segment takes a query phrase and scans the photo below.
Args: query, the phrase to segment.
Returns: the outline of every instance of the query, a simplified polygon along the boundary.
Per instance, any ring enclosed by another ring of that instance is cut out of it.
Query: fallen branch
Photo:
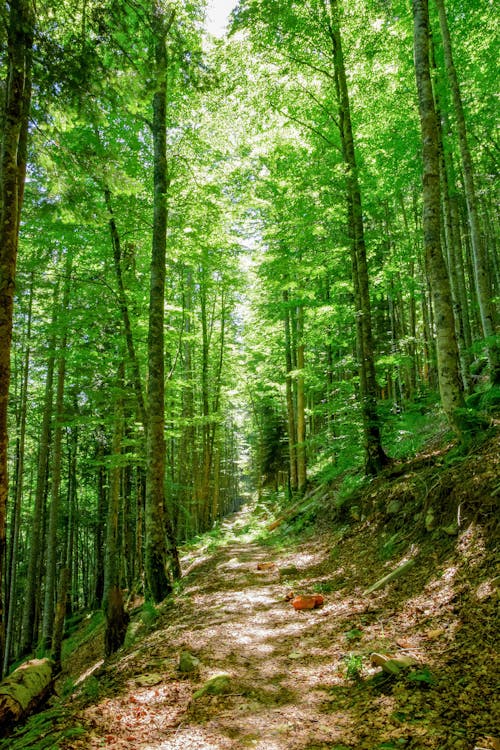
[[[373,584],[367,589],[363,593],[363,597],[375,591],[384,586],[388,583],[404,574],[413,567],[415,563],[415,559],[410,559],[388,574]]]
[[[13,726],[28,715],[47,699],[52,689],[53,679],[53,665],[49,659],[35,659],[24,663],[0,683],[0,736],[6,736]]]

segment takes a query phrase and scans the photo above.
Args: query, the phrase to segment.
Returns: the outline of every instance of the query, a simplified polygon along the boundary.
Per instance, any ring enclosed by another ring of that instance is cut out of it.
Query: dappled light
[[[0,69],[0,750],[500,750],[498,714],[498,544],[500,483],[500,283],[497,176],[498,11],[493,0],[312,0],[293,2],[270,0],[8,0],[2,10]]]

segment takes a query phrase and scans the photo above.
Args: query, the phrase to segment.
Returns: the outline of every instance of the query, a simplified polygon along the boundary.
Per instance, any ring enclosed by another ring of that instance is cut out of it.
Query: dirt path
[[[88,732],[84,739],[65,744],[63,748],[158,750],[235,750],[243,747],[258,750],[335,750],[389,748],[472,748],[465,720],[443,717],[439,685],[426,684],[426,679],[396,686],[394,691],[374,691],[367,681],[375,669],[370,667],[369,654],[376,650],[409,654],[432,670],[442,654],[454,650],[458,617],[452,613],[457,584],[443,565],[439,582],[422,583],[420,595],[409,597],[405,582],[391,595],[362,596],[363,588],[396,563],[377,561],[365,538],[345,544],[328,537],[279,552],[248,540],[242,532],[247,519],[243,511],[226,524],[232,540],[224,546],[183,561],[187,574],[181,594],[162,611],[155,630],[107,667],[99,677],[97,700],[78,714]],[[296,612],[284,598],[290,590],[301,592],[324,591],[325,605],[319,610]],[[179,654],[187,650],[199,660],[199,668],[188,676],[178,673]],[[195,695],[213,676],[224,674],[224,694]],[[272,565],[263,571],[257,567],[264,562]]]

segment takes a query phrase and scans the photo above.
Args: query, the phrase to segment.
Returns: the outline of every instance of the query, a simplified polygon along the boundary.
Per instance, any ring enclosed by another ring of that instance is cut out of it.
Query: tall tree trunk
[[[59,287],[56,283],[54,290],[53,299],[52,332],[49,344],[50,355],[47,364],[42,421],[40,430],[33,518],[31,525],[30,544],[26,588],[24,600],[20,654],[25,655],[31,651],[36,637],[34,630],[36,614],[37,593],[39,589],[42,554],[41,548],[44,508],[47,491],[48,458],[50,449],[51,433],[51,422],[53,410],[53,386],[55,362],[56,336],[55,332],[59,305]]]
[[[170,538],[170,555],[173,559],[174,573],[178,567],[177,552],[172,531],[168,529],[168,520],[165,513],[165,408],[164,323],[165,270],[166,256],[168,174],[166,151],[167,60],[166,43],[169,25],[173,22],[173,11],[167,22],[160,0],[154,0],[152,7],[152,26],[154,38],[155,90],[153,102],[154,184],[154,209],[149,312],[148,361],[147,468],[145,528],[146,534],[145,565],[148,589],[155,602],[161,602],[172,590],[171,580],[167,573],[168,557],[166,535]]]
[[[459,288],[459,268],[460,264],[458,255],[459,245],[459,225],[453,222],[450,195],[450,184],[448,172],[448,164],[445,153],[445,146],[439,93],[436,86],[434,93],[440,171],[439,175],[441,188],[442,214],[446,252],[446,259],[450,285],[461,374],[464,391],[469,392],[470,388],[470,354],[466,345],[464,329],[464,315],[462,309]],[[429,41],[432,67],[436,77],[438,72],[435,60],[433,40],[431,36]]]
[[[107,501],[107,491],[106,472],[104,466],[100,465],[98,469],[97,478],[97,516],[94,527],[95,551],[95,564],[94,568],[95,572],[93,596],[93,608],[101,607],[103,602],[104,584],[104,520],[106,516]],[[102,440],[98,440],[98,445],[96,453],[96,461],[101,462],[104,460],[104,448]]]
[[[297,481],[299,493],[304,493],[307,485],[306,442],[305,398],[305,375],[304,370],[305,366],[304,349],[304,311],[302,305],[297,308],[297,368],[298,372],[297,381]]]
[[[57,580],[57,553],[58,549],[57,536],[59,517],[62,456],[63,425],[64,411],[64,395],[66,368],[66,357],[67,335],[65,326],[59,346],[55,412],[55,423],[51,478],[51,497],[47,538],[47,549],[45,583],[42,628],[42,646],[45,650],[49,649],[52,642]],[[72,258],[69,254],[66,261],[65,283],[59,323],[63,323],[69,305],[71,282]]]
[[[458,134],[470,231],[474,262],[474,274],[483,332],[486,339],[486,343],[490,365],[490,378],[492,383],[500,385],[500,347],[496,334],[495,308],[492,299],[486,250],[481,235],[473,166],[468,140],[462,100],[458,79],[453,59],[451,40],[447,20],[444,0],[434,0],[438,11],[440,27],[443,44],[445,63],[450,86]]]
[[[20,399],[20,410],[18,446],[18,454],[16,470],[15,493],[12,529],[12,540],[9,558],[9,585],[5,587],[8,593],[7,606],[7,622],[4,661],[2,674],[6,674],[12,650],[17,578],[18,552],[24,477],[24,461],[28,397],[28,392],[30,357],[32,308],[33,298],[33,274],[31,274],[29,300],[27,317],[26,346],[24,357]]]
[[[351,249],[356,321],[357,349],[359,362],[361,406],[363,417],[365,448],[365,469],[368,474],[376,474],[388,461],[381,442],[380,420],[377,411],[377,394],[368,271],[365,241],[361,194],[354,143],[349,97],[340,30],[339,0],[329,0],[330,12],[328,16],[329,32],[333,48],[335,75],[339,112],[339,125],[343,156],[346,169],[346,177],[348,212],[348,224],[351,236]]]
[[[464,406],[463,391],[458,364],[458,353],[449,280],[440,242],[441,215],[438,130],[430,70],[428,0],[413,0],[414,32],[414,47],[415,67],[423,151],[423,227],[426,268],[429,278],[435,318],[439,390],[444,411],[451,424],[460,432],[460,419],[456,410]]]
[[[112,244],[115,275],[118,292],[118,302],[122,319],[132,376],[132,382],[136,396],[139,418],[145,431],[147,425],[146,414],[140,370],[133,337],[126,292],[123,279],[121,242],[112,205],[110,188],[105,184],[104,191],[104,196],[109,218],[109,225]]]
[[[3,129],[0,160],[0,380],[0,666],[3,662],[4,643],[3,590],[3,568],[5,556],[7,499],[8,495],[8,437],[7,410],[10,379],[10,357],[12,333],[13,305],[20,219],[24,192],[29,113],[31,98],[31,68],[34,16],[30,0],[13,0],[9,3],[7,23],[7,71],[3,115]]]
[[[292,493],[296,492],[298,488],[297,457],[296,412],[293,390],[292,371],[293,371],[292,360],[291,342],[290,325],[289,293],[286,289],[283,293],[284,309],[285,356],[286,364],[286,394],[289,458],[290,489]]]
[[[109,656],[122,646],[125,638],[128,621],[128,615],[124,610],[122,593],[120,586],[121,557],[119,543],[120,492],[122,469],[120,463],[123,426],[123,411],[122,396],[118,395],[116,399],[112,445],[112,459],[107,519],[104,590],[103,602],[106,619],[105,644],[105,655]],[[119,368],[119,379],[118,388],[123,389],[124,368],[122,363]]]

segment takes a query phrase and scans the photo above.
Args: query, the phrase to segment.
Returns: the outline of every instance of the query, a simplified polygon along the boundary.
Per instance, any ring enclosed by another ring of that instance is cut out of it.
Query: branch
[[[295,57],[292,55],[284,55],[285,58],[295,63],[306,66],[315,71],[320,73],[325,76],[331,80],[335,81],[335,76],[329,71],[317,66],[305,59]]]
[[[340,151],[339,146],[328,138],[319,130],[310,124],[299,119],[282,110],[278,109],[277,111],[285,117],[291,121],[295,122],[318,136],[331,147],[332,147]]]

